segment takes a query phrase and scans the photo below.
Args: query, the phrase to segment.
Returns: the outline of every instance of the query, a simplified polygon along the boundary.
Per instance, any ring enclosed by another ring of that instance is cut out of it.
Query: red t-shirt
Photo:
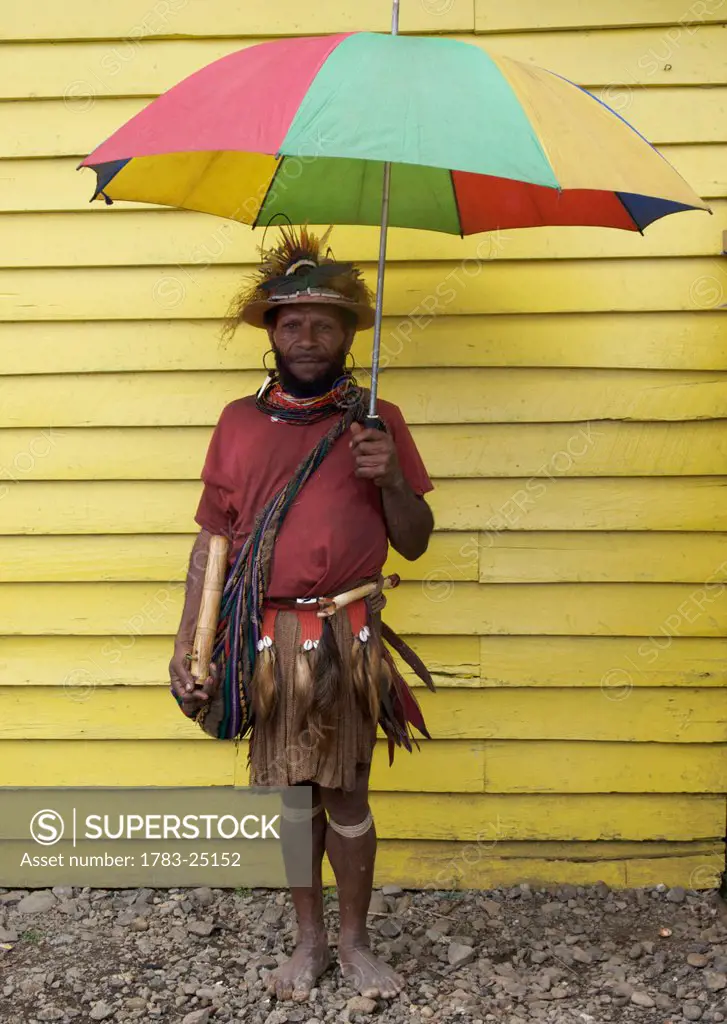
[[[376,576],[383,568],[389,550],[380,489],[372,481],[355,477],[349,432],[343,435],[304,486],[287,514],[277,538],[268,591],[270,598],[312,597],[340,592],[356,580]],[[256,408],[254,395],[234,401],[224,409],[212,437],[202,473],[204,488],[195,519],[198,524],[212,534],[227,536],[231,541],[231,563],[252,529],[256,515],[291,476],[335,422],[332,416],[309,426],[276,421]],[[380,400],[379,411],[396,445],[399,461],[407,482],[419,496],[434,489],[399,407]]]

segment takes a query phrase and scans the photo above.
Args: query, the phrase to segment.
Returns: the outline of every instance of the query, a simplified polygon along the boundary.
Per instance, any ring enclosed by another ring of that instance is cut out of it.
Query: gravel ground
[[[264,976],[290,952],[295,931],[287,893],[261,890],[97,890],[61,888],[33,893],[0,890],[0,1022],[12,1024],[52,1021],[169,1021],[199,1024],[226,1022],[321,1024],[330,1021],[417,1021],[582,1024],[609,1022],[719,1022],[727,1020],[727,911],[716,893],[665,888],[612,891],[601,882],[593,887],[563,886],[546,890],[526,886],[482,892],[405,892],[391,885],[373,895],[370,915],[375,950],[407,977],[407,990],[390,1004],[363,999],[343,985],[337,968],[329,970],[307,1004],[279,1004],[264,995]],[[327,892],[327,918],[334,943],[338,915],[335,893]]]

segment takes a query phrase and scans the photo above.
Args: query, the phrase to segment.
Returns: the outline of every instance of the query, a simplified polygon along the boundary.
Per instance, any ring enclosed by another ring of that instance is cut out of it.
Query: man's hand
[[[379,487],[395,488],[400,486],[404,480],[393,439],[389,433],[370,428],[364,428],[360,423],[354,422],[350,428],[354,439],[349,443],[354,456],[355,466],[355,476],[372,480]]]
[[[216,693],[219,687],[219,680],[217,668],[214,664],[210,665],[210,675],[203,683],[195,679],[190,670],[190,659],[186,656],[192,653],[193,643],[178,640],[175,644],[174,655],[169,666],[170,678],[173,691],[182,702],[184,712],[192,718]]]

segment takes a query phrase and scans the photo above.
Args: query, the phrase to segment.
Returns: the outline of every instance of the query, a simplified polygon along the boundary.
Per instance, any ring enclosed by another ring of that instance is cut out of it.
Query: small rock
[[[115,1009],[102,1000],[93,1004],[89,1014],[90,1019],[94,1021],[100,1021],[108,1019],[115,1013]]]
[[[346,1006],[349,1013],[373,1014],[376,1009],[376,1004],[375,1000],[361,996],[356,996],[348,1000]]]
[[[6,929],[0,926],[0,942],[11,943],[18,941],[19,937],[17,932],[11,929]]]
[[[684,902],[686,895],[685,888],[678,886],[669,889],[666,895],[667,901],[674,903],[680,903]],[[691,1018],[695,1020],[699,1018]]]
[[[383,893],[377,890],[377,891],[372,892],[368,913],[377,915],[388,913],[388,905],[384,897]]]
[[[210,888],[205,886],[192,890],[192,895],[198,905],[205,907],[212,905],[214,903],[215,897]]]
[[[191,1012],[183,1018],[182,1024],[208,1024],[210,1017],[210,1013],[209,1009],[202,1009]]]
[[[632,959],[638,959],[642,956],[643,950],[640,943],[636,942],[630,947],[628,956]]]
[[[474,956],[474,947],[452,942],[448,947],[447,956],[450,965],[457,967],[462,966],[470,962]]]
[[[395,920],[391,918],[385,918],[380,924],[378,930],[381,935],[386,938],[395,938],[401,934],[402,929],[400,924]]]
[[[491,899],[486,899],[482,901],[482,906],[489,917],[499,917],[502,913],[502,906],[498,901]]]
[[[53,1005],[50,1005],[39,1010],[36,1015],[37,1020],[44,1022],[62,1020],[65,1015],[63,1010]]]
[[[274,1009],[266,1016],[264,1024],[286,1024],[289,1020],[288,1014],[284,1011],[280,1009]]]
[[[645,992],[637,990],[632,993],[631,998],[632,1003],[638,1006],[646,1008],[653,1008],[655,1004],[654,1000]]]
[[[403,891],[401,887],[397,885],[390,884],[388,885],[384,885],[381,890],[384,896],[398,896],[402,895]]]
[[[4,906],[19,902],[28,894],[27,890],[12,890],[1,894],[0,895],[0,905]]]
[[[72,886],[54,886],[51,891],[54,895],[60,899],[72,898],[74,890]]]
[[[686,1020],[691,1021],[699,1021],[703,1014],[703,1009],[698,1003],[690,1001],[685,1003],[682,1007],[682,1013]]]
[[[141,932],[142,931],[147,931],[149,927],[148,921],[143,917],[135,917],[132,921],[130,926],[132,930]]]
[[[147,1005],[146,1000],[137,996],[129,998],[126,1002],[126,1007],[131,1010],[141,1009],[145,1009]]]
[[[188,932],[201,937],[207,937],[211,935],[214,929],[213,923],[206,921],[201,921],[193,920],[188,923],[187,928]]]
[[[592,963],[593,959],[592,955],[576,946],[571,949],[571,954],[574,960],[583,964],[588,964]]]
[[[49,890],[40,890],[31,893],[21,899],[16,908],[18,913],[25,914],[43,913],[49,910],[55,906],[57,902],[56,898]]]
[[[723,990],[727,985],[727,976],[723,973],[711,970],[705,970],[703,976],[703,980],[707,988],[711,991],[715,992]]]
[[[419,1012],[421,1017],[428,1019],[433,1018],[434,1012],[431,1007],[425,1005],[425,1006],[421,1007]]]
[[[270,925],[277,926],[281,923],[285,915],[285,908],[283,907],[273,905],[267,907],[263,913],[262,918],[263,922]]]
[[[709,957],[702,953],[691,952],[687,956],[687,962],[690,966],[698,968],[705,968],[709,963]]]

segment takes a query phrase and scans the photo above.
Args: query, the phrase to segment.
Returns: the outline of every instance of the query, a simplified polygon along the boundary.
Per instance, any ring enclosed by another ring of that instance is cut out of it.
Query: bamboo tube
[[[378,583],[369,583],[331,598],[323,598],[319,599],[320,610],[317,614],[319,618],[331,617],[340,609],[360,599],[376,593],[379,589],[384,590],[396,588],[400,581],[400,576],[393,574],[384,578],[380,588]]]
[[[226,576],[229,542],[226,537],[212,535],[210,539],[210,544],[197,626],[191,664],[191,674],[201,683],[207,680],[218,623],[221,601]]]

